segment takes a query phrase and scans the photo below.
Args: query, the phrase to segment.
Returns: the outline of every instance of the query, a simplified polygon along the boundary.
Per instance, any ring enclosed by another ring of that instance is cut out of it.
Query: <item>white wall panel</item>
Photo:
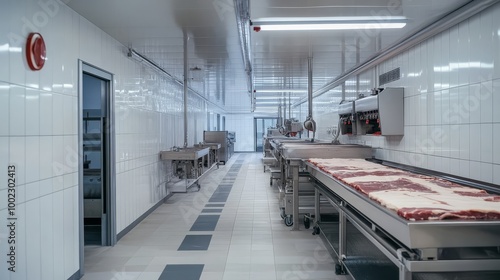
[[[405,133],[400,141],[383,140],[383,149],[376,150],[376,157],[479,180],[490,183],[499,182],[495,173],[500,162],[500,151],[495,144],[497,140],[500,120],[500,94],[499,70],[498,63],[500,59],[498,49],[500,38],[500,16],[500,5],[483,12],[377,66],[380,74],[398,67],[401,67],[401,79],[384,86],[403,86],[405,90]],[[380,136],[341,137],[343,142],[376,146]],[[373,69],[361,75],[369,78],[374,73]],[[376,82],[372,81],[370,87],[374,87]]]

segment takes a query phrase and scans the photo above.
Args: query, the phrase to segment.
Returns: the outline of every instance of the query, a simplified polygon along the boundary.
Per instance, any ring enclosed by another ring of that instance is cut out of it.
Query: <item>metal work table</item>
[[[373,155],[371,147],[356,145],[334,145],[329,143],[298,141],[285,141],[286,142],[273,141],[273,153],[279,162],[280,174],[281,175],[279,187],[282,210],[282,216],[287,226],[293,225],[293,230],[299,230],[299,213],[313,213],[318,206],[314,204],[314,200],[308,205],[304,205],[301,200],[314,197],[314,188],[311,183],[303,179],[308,177],[303,160],[309,158],[369,158]],[[308,228],[308,219],[306,216],[304,225]]]
[[[347,230],[348,226],[354,227],[382,253],[390,263],[394,264],[396,268],[393,272],[399,280],[421,279],[417,275],[441,272],[456,272],[461,271],[469,273],[478,272],[498,272],[491,277],[498,277],[500,273],[500,221],[474,221],[452,220],[428,221],[409,221],[368,198],[351,187],[346,185],[308,162],[304,162],[312,179],[316,181],[316,206],[319,202],[319,194],[326,196],[331,204],[338,212],[338,222],[333,229],[338,235],[338,243],[334,249],[339,265],[337,269],[339,273],[346,272],[353,274],[356,270],[356,259],[363,258],[359,256],[349,256],[347,248]],[[320,220],[320,209],[316,207],[315,219],[317,224],[314,229],[315,233],[321,233],[323,238],[332,231],[331,225],[325,224],[324,229]],[[386,262],[375,264],[374,267],[386,266]],[[499,279],[482,276],[477,279]],[[375,275],[368,279],[381,279]]]
[[[168,160],[172,161],[173,173],[177,178],[170,181],[167,185],[167,191],[174,192],[187,192],[187,189],[195,185],[199,187],[198,180],[214,166],[208,164],[209,160],[210,147],[189,147],[185,148],[176,148],[170,151],[160,151],[160,160]]]
[[[217,167],[218,169],[219,167],[219,151],[222,145],[219,143],[198,143],[200,144],[195,144],[194,147],[199,148],[207,148],[207,146],[210,150],[210,152],[208,160],[208,166],[211,166],[215,164]]]

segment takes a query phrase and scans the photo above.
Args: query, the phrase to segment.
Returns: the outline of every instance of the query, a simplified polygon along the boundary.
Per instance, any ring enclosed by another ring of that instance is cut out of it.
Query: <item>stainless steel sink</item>
[[[182,148],[178,150],[172,151],[161,151],[160,154],[160,159],[163,160],[196,160],[208,154],[210,149],[209,147],[189,147],[185,148]]]
[[[201,143],[199,144],[195,144],[194,147],[197,148],[205,148],[207,147],[213,150],[217,150],[221,148],[221,144],[219,143]]]

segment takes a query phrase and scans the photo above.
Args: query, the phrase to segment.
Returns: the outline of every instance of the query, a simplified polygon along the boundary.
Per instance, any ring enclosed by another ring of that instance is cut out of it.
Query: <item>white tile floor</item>
[[[311,234],[311,229],[294,231],[285,226],[279,214],[277,194],[276,189],[269,186],[269,173],[264,173],[260,154],[237,154],[225,165],[221,165],[220,169],[214,169],[201,182],[201,191],[184,194],[176,194],[170,198],[117,243],[114,247],[85,247],[85,273],[84,280],[157,280],[167,264],[205,264],[200,280],[236,280],[253,279],[266,280],[299,279],[349,279],[344,276],[337,276],[334,272],[334,262],[319,237]],[[204,231],[190,232],[190,228],[235,160],[244,160],[233,187],[223,209],[215,231],[211,232]],[[176,251],[187,234],[213,234],[208,251]]]

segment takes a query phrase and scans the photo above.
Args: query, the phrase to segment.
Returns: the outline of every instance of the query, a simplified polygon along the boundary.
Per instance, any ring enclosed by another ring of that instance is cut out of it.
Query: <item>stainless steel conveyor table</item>
[[[346,227],[353,226],[383,254],[395,265],[395,272],[399,280],[411,280],[415,272],[417,276],[433,273],[437,274],[445,272],[487,273],[487,276],[480,276],[476,279],[499,279],[500,271],[500,221],[441,220],[437,221],[409,221],[399,216],[394,212],[373,201],[366,196],[321,170],[313,164],[304,161],[311,178],[317,181],[316,186],[316,191],[327,197],[330,202],[337,210],[339,214],[338,229],[334,229],[338,235],[338,248],[333,248],[339,264],[338,273],[344,271],[351,273],[359,263],[360,256],[352,257],[348,255]],[[332,244],[337,242],[328,239],[320,221],[314,229],[315,234],[320,232],[325,242]],[[383,279],[373,274],[371,278],[361,277],[365,279]],[[319,208],[316,208],[316,218],[320,217]],[[447,275],[453,278],[437,278],[440,279],[460,279]],[[364,268],[365,271],[375,271]],[[366,264],[369,260],[363,260]]]

